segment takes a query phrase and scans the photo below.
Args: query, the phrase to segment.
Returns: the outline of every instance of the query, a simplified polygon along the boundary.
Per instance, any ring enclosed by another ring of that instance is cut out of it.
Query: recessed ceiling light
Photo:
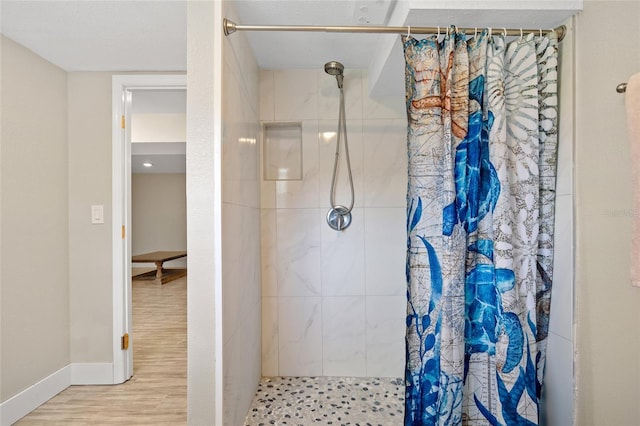
[[[153,164],[149,162],[145,162],[144,161],[143,166],[148,168],[153,166]]]

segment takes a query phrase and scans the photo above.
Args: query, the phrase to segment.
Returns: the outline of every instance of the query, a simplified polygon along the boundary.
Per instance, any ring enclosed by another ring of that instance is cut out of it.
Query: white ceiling
[[[246,32],[260,67],[265,69],[320,68],[329,60],[337,60],[348,68],[367,68],[379,45],[379,35],[374,34],[289,32]],[[385,25],[397,0],[288,0],[238,0],[233,3],[239,17],[237,23],[257,25],[306,25],[329,26]]]
[[[187,2],[166,0],[146,1],[56,0],[42,1],[20,0],[1,0],[1,30],[4,35],[25,46],[44,58],[68,71],[186,71],[186,46]],[[266,35],[250,34],[250,40],[262,68],[314,68],[332,59],[341,60],[347,67],[362,68],[367,67],[376,45],[370,41],[377,36],[280,33]],[[395,0],[243,0],[233,2],[238,14],[238,23],[333,25],[384,24]]]
[[[186,114],[186,89],[160,89],[158,90],[134,90],[132,98],[132,114],[146,114],[179,113]]]
[[[85,0],[59,1],[1,0],[1,30],[4,35],[25,46],[44,58],[68,71],[186,71],[186,29],[187,3],[183,1],[99,1]]]

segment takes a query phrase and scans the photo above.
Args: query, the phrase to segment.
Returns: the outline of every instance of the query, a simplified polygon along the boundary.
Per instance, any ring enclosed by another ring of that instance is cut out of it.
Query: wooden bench
[[[150,271],[133,277],[137,280],[152,280],[157,283],[162,284],[178,279],[187,275],[187,270],[183,268],[169,269],[165,269],[162,267],[164,262],[181,258],[186,257],[188,253],[185,251],[158,251],[154,252],[132,256],[132,263],[155,263],[156,267],[156,271]]]

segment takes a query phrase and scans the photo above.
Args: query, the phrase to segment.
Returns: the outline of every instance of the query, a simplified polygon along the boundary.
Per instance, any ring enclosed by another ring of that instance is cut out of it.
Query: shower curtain
[[[490,36],[488,29],[469,39],[452,26],[441,43],[436,36],[418,40],[410,36],[403,37],[406,66],[406,104],[408,120],[407,271],[406,395],[405,425],[530,425],[538,423],[538,406],[543,378],[552,280],[555,185],[557,150],[557,37],[526,35],[507,44],[503,36]]]

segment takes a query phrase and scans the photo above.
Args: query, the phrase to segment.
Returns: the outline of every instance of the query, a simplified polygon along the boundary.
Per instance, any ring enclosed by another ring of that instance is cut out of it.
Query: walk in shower
[[[406,122],[403,98],[395,97],[380,101],[368,97],[368,76],[365,70],[345,68],[341,91],[336,88],[336,81],[320,69],[260,71],[261,113],[262,124],[282,122],[301,122],[303,175],[300,181],[262,181],[262,375],[282,385],[282,377],[306,377],[312,392],[330,385],[334,376],[346,377],[355,388],[347,392],[358,394],[377,387],[382,394],[396,394],[404,369],[405,265]],[[327,209],[345,209],[351,216],[350,226],[343,222],[340,233],[326,225]],[[374,409],[383,400],[369,399]],[[401,391],[392,404],[401,405]],[[348,140],[348,148],[335,148]],[[386,408],[388,413],[398,414],[394,409]],[[267,390],[264,380],[260,388]],[[345,160],[348,151],[350,164]]]
[[[397,404],[402,405],[404,379],[406,311],[406,257],[407,125],[405,98],[400,95],[389,96],[371,91],[372,78],[368,70],[349,67],[348,57],[326,57],[345,63],[341,73],[335,60],[324,69],[320,61],[314,68],[258,69],[244,51],[243,38],[225,38],[226,47],[233,49],[235,57],[226,64],[226,81],[240,85],[225,99],[240,99],[242,107],[229,112],[233,123],[249,122],[255,117],[261,122],[259,127],[232,128],[234,132],[226,141],[237,141],[236,150],[256,153],[258,190],[251,188],[252,199],[247,202],[252,212],[259,211],[260,257],[260,366],[251,365],[251,373],[242,370],[237,354],[255,361],[255,357],[239,350],[250,345],[240,342],[243,337],[254,339],[256,335],[238,337],[244,329],[227,322],[237,346],[224,345],[225,362],[232,364],[225,379],[233,391],[224,391],[233,396],[241,394],[243,405],[252,383],[258,384],[258,393],[246,419],[247,424],[259,424],[259,414],[269,411],[278,419],[290,415],[296,425],[295,413],[287,412],[287,403],[309,404],[310,415],[319,414],[315,422],[321,424],[326,416],[355,410],[343,402],[323,402],[330,387],[340,398],[350,395],[373,408],[395,398],[384,410],[390,417],[398,415]],[[289,125],[291,135],[299,134],[299,152],[292,156],[300,165],[300,177],[295,179],[266,179],[264,173],[264,129]],[[350,225],[338,232],[327,225],[327,211],[341,205],[350,206],[352,200]],[[339,171],[334,174],[339,135],[343,125],[347,132],[352,184],[348,180],[344,148],[338,148]],[[241,195],[232,190],[251,183],[238,177],[229,181],[229,204],[242,204]],[[248,236],[245,227],[238,223],[232,228],[245,245],[256,236],[254,223]],[[243,167],[240,155],[229,150],[228,156],[232,161],[223,163],[223,168]],[[242,295],[243,291],[232,287],[235,282],[246,288],[246,280],[229,274],[229,292]],[[254,267],[251,262],[234,263],[231,259],[242,250],[231,250],[227,258],[238,270]],[[402,424],[402,419],[396,418],[378,423],[387,425]],[[237,420],[246,413],[239,404],[233,416]],[[251,375],[251,382],[240,386],[236,380]],[[341,90],[334,75],[342,76]],[[255,291],[249,290],[251,300],[254,304]],[[237,276],[247,277],[246,271]],[[358,406],[360,412],[368,409]]]
[[[304,377],[312,391],[330,386],[333,376],[345,377],[354,388],[379,388],[382,393],[396,393],[404,367],[405,280],[404,276],[406,164],[406,125],[403,98],[395,97],[382,103],[367,96],[368,72],[358,69],[346,69],[338,74],[339,65],[333,61],[324,68],[337,73],[338,83],[320,67],[316,69],[260,71],[261,121],[263,126],[281,122],[300,123],[302,131],[302,180],[262,180],[261,194],[262,270],[262,375],[279,384],[291,383],[287,377]],[[339,233],[327,225],[327,211],[341,210],[352,219],[342,222]],[[260,387],[267,392],[267,381]],[[369,398],[373,408],[376,398]],[[378,385],[365,385],[372,380]]]

